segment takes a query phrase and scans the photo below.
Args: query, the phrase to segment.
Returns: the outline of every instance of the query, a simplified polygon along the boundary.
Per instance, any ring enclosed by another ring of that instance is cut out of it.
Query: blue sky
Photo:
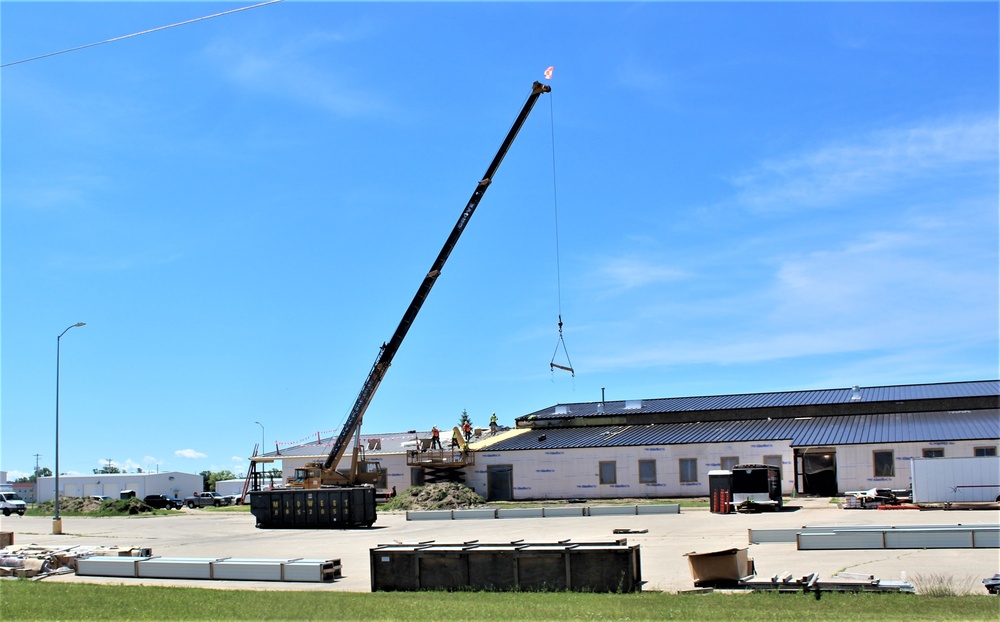
[[[335,430],[349,411],[381,344],[390,336],[531,88],[553,65],[552,93],[540,98],[389,370],[365,418],[365,432],[382,433],[454,425],[464,409],[481,426],[495,411],[502,422],[557,403],[625,399],[992,379],[998,372],[998,13],[997,3],[674,4],[662,3],[335,3],[288,1],[2,69],[2,451],[0,467],[15,478],[40,464],[53,469],[56,336],[75,321],[87,322],[61,339],[60,469],[83,474],[111,461],[127,469],[243,471],[263,425],[267,448]],[[234,3],[2,3],[3,64],[237,8]],[[550,370],[560,308],[574,376]]]

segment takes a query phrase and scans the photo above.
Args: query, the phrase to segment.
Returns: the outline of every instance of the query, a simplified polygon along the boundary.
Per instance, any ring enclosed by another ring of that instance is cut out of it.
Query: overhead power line
[[[34,61],[105,44],[188,24],[255,8],[276,3],[283,0],[268,0],[268,1],[252,5],[180,22],[113,38],[68,49],[7,63],[0,65],[0,68],[5,68],[11,66]]]

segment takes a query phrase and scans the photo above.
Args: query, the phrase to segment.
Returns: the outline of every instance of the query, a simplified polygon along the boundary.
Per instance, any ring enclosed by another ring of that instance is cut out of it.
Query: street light
[[[257,425],[261,426],[262,432],[262,441],[260,449],[261,456],[264,452],[265,433],[263,424],[262,424],[258,421],[254,423],[258,424]]]
[[[71,328],[86,326],[82,321],[68,327],[61,333],[57,336],[57,355],[56,378],[56,399],[55,404],[56,408],[55,431],[55,481],[53,534],[58,535],[62,533],[61,524],[61,519],[59,515],[59,416],[60,358],[60,351],[61,339]]]

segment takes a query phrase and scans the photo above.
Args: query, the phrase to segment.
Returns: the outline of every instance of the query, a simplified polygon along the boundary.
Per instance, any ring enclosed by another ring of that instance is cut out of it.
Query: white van
[[[13,512],[21,516],[25,514],[27,507],[25,501],[21,499],[17,493],[11,492],[0,492],[0,508],[4,516],[10,516]]]

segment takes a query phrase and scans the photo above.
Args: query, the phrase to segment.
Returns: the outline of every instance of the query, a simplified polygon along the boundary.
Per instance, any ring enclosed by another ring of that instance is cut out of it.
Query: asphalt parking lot
[[[815,572],[825,580],[842,571],[873,575],[884,580],[914,580],[921,577],[944,576],[982,588],[982,579],[1000,572],[1000,552],[996,549],[927,549],[798,551],[794,543],[748,544],[748,530],[824,525],[998,525],[1000,510],[895,510],[842,510],[825,499],[793,499],[781,513],[716,515],[703,508],[681,509],[681,514],[475,520],[407,521],[403,513],[380,513],[374,528],[350,530],[258,530],[250,513],[218,512],[185,509],[168,516],[105,518],[63,517],[63,535],[52,535],[52,518],[3,516],[0,531],[13,531],[15,547],[31,544],[49,547],[148,547],[157,556],[212,558],[325,558],[341,560],[343,577],[331,583],[284,583],[80,577],[71,574],[47,577],[43,580],[119,584],[178,585],[227,589],[309,590],[368,592],[372,588],[369,567],[370,549],[382,543],[429,541],[448,543],[477,540],[487,542],[585,540],[612,540],[626,537],[629,544],[639,544],[644,590],[678,591],[694,588],[686,554],[747,547],[760,577],[790,572],[796,578]],[[647,530],[644,534],[614,535],[614,529]]]

